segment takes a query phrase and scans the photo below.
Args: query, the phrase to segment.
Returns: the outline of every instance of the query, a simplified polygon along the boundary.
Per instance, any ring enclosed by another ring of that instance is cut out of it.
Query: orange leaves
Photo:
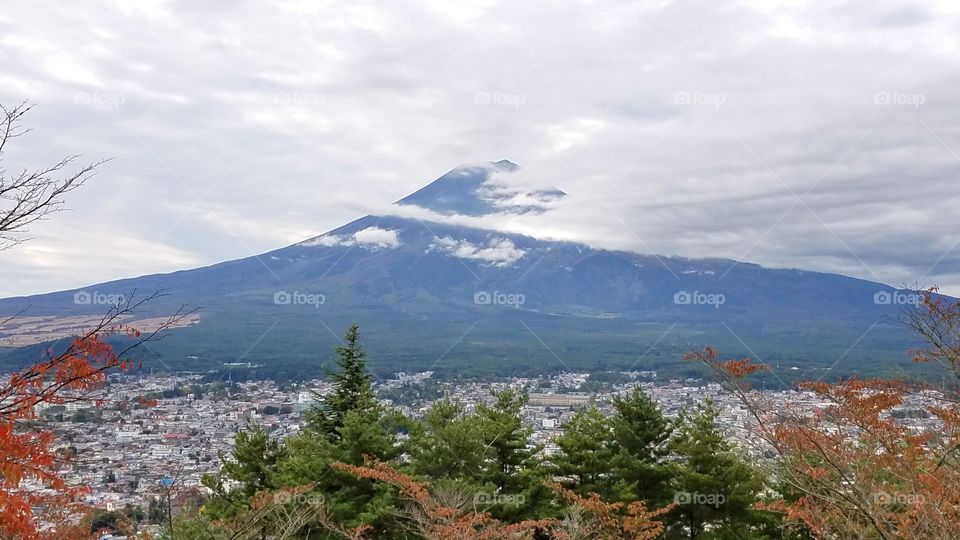
[[[131,365],[116,356],[111,345],[95,334],[73,339],[64,353],[56,354],[48,351],[39,363],[11,375],[5,385],[0,386],[0,538],[15,538],[19,540],[36,540],[64,537],[68,519],[73,519],[83,509],[76,501],[89,490],[80,486],[69,486],[59,474],[60,467],[72,456],[54,448],[54,435],[47,431],[35,431],[22,427],[20,420],[35,418],[37,406],[43,403],[51,404],[86,401],[98,406],[103,401],[88,397],[87,391],[101,387],[105,383],[107,370],[126,369]]]
[[[503,538],[531,538],[534,530],[548,526],[548,521],[531,521],[514,524],[505,524],[495,519],[488,513],[475,511],[461,507],[454,507],[443,504],[436,500],[429,491],[429,484],[417,481],[402,473],[385,463],[367,459],[364,466],[356,466],[337,462],[333,467],[361,478],[379,481],[396,487],[412,508],[409,516],[419,534],[429,540],[445,540],[449,539],[468,540],[491,540]]]
[[[566,529],[567,523],[554,520],[525,521],[513,524],[502,523],[485,512],[478,512],[467,506],[449,506],[438,501],[431,492],[429,484],[415,480],[384,463],[377,461],[367,461],[363,467],[339,463],[332,466],[360,477],[387,483],[397,488],[412,507],[409,517],[419,535],[428,540],[460,540],[531,539],[537,537],[546,537],[564,540],[581,537],[585,529],[575,526],[576,533]],[[595,494],[585,498],[554,483],[547,483],[569,507],[576,507],[579,515],[588,515],[588,522],[580,524],[592,532],[590,537],[604,538],[611,540],[650,540],[658,537],[664,532],[664,525],[657,518],[672,510],[675,504],[649,512],[643,502],[634,502],[626,506],[622,503],[607,503]]]
[[[779,478],[797,498],[764,505],[763,509],[781,512],[787,521],[801,522],[818,538],[860,537],[865,530],[879,538],[960,538],[960,463],[952,456],[960,445],[960,412],[957,402],[903,381],[868,379],[850,379],[832,383],[820,381],[800,384],[800,388],[813,393],[827,405],[815,411],[787,414],[768,405],[760,413],[778,419],[768,431],[769,441],[778,452]],[[942,422],[942,430],[916,429],[893,414],[906,404],[928,411]]]
[[[414,481],[411,477],[397,471],[387,464],[373,459],[365,458],[365,466],[357,466],[345,463],[334,463],[332,467],[350,473],[360,478],[380,481],[396,487],[408,498],[420,504],[425,504],[430,501],[430,496],[427,483]]]
[[[724,361],[719,363],[719,368],[731,376],[737,378],[742,378],[761,371],[768,371],[768,366],[761,364],[757,364],[748,359],[741,359],[737,360],[732,360]]]
[[[741,379],[758,372],[769,371],[769,369],[766,365],[756,363],[749,359],[718,360],[719,356],[718,350],[712,347],[707,347],[702,351],[696,351],[685,354],[682,359],[699,362],[716,371],[720,372],[728,377],[735,379]]]
[[[648,540],[657,538],[664,532],[664,524],[654,519],[671,511],[677,504],[673,503],[665,507],[649,512],[642,501],[636,501],[628,504],[624,512],[624,504],[619,502],[609,503],[603,501],[599,495],[595,493],[586,498],[581,496],[557,483],[547,482],[548,486],[552,488],[560,497],[569,503],[587,512],[593,519],[599,537],[608,538],[612,540]]]

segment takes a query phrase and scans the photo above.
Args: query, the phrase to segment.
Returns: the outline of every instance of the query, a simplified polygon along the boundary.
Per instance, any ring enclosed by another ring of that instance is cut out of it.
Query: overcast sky
[[[558,209],[539,217],[487,219],[483,225],[647,253],[701,257],[726,257],[773,266],[829,271],[890,283],[940,284],[950,293],[960,289],[960,3],[865,1],[622,2],[606,1],[270,1],[100,1],[6,0],[0,10],[0,102],[8,106],[27,100],[37,105],[24,121],[32,130],[3,156],[8,171],[48,164],[67,154],[82,154],[85,160],[114,157],[83,189],[68,195],[67,211],[33,227],[30,242],[0,254],[0,297],[78,287],[116,278],[188,268],[255,254],[312,237],[366,214],[375,213],[461,163],[508,159],[524,167],[508,181],[556,186],[570,194]]]

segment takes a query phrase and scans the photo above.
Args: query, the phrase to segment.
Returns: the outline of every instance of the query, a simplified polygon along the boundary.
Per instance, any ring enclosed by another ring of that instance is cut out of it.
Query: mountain
[[[454,169],[423,188],[395,203],[404,206],[417,206],[444,214],[457,214],[471,216],[479,216],[504,212],[511,213],[543,212],[548,209],[548,204],[565,196],[563,191],[553,188],[530,191],[511,190],[494,183],[494,175],[518,171],[519,166],[507,160],[487,164],[465,165]]]
[[[197,370],[222,369],[225,363],[250,363],[262,374],[284,378],[316,375],[347,324],[358,321],[376,373],[431,370],[446,374],[536,374],[548,371],[604,371],[659,370],[662,376],[697,375],[697,368],[678,359],[687,350],[713,344],[726,353],[754,356],[773,366],[776,381],[827,374],[876,373],[905,366],[910,337],[893,319],[913,297],[886,285],[839,275],[788,269],[770,269],[724,259],[685,259],[607,250],[452,224],[443,220],[425,221],[392,215],[369,215],[314,238],[264,254],[190,270],[120,280],[67,291],[0,300],[0,316],[18,313],[25,324],[0,327],[0,366],[20,365],[40,354],[41,342],[56,337],[76,321],[102,313],[110,299],[162,290],[167,294],[151,302],[137,316],[148,319],[168,315],[183,305],[197,308],[198,322],[170,331],[165,339],[151,345],[142,359],[156,369]],[[395,204],[427,208],[440,215],[480,215],[547,212],[566,195],[556,188],[530,189],[513,188],[507,179],[519,167],[506,160],[458,167]]]

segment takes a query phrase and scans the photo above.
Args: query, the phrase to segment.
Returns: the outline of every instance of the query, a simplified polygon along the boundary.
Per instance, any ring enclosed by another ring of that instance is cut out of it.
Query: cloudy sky
[[[696,257],[725,257],[768,265],[837,272],[896,285],[919,282],[960,294],[960,28],[960,5],[955,2],[826,1],[646,2],[439,0],[249,2],[6,0],[0,15],[0,102],[8,106],[27,100],[37,105],[24,122],[34,130],[3,155],[6,170],[37,167],[69,154],[82,154],[84,160],[112,157],[95,178],[67,199],[69,210],[33,227],[31,241],[0,254],[0,296],[38,293],[135,275],[176,270],[242,257],[304,240],[363,215],[377,212],[459,164],[506,158],[524,167],[509,181],[558,187],[570,194],[558,209],[539,217],[497,217],[488,226],[639,252]]]

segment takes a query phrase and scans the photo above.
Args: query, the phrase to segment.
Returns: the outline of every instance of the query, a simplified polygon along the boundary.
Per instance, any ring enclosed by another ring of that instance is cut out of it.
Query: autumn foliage
[[[440,540],[456,538],[466,540],[491,540],[501,538],[531,538],[534,532],[549,525],[549,521],[526,521],[515,524],[505,524],[495,519],[488,513],[461,506],[454,506],[437,500],[430,491],[428,483],[417,481],[386,464],[375,460],[369,460],[363,467],[342,463],[332,465],[337,469],[351,473],[358,477],[386,483],[399,490],[403,499],[408,502],[408,517],[415,532],[426,540]],[[358,533],[367,532],[360,529]]]
[[[369,459],[363,467],[338,462],[334,467],[363,478],[386,483],[398,489],[410,506],[408,516],[415,534],[427,540],[453,540],[536,539],[572,540],[576,538],[601,538],[609,540],[648,540],[659,537],[665,526],[655,519],[673,509],[673,505],[649,512],[644,503],[639,501],[628,504],[604,502],[596,493],[584,498],[554,482],[547,483],[557,494],[561,501],[570,507],[564,520],[552,519],[529,520],[516,523],[504,523],[494,518],[488,513],[469,504],[453,505],[440,501],[428,483],[417,481],[388,464]],[[363,538],[366,531],[362,528],[354,531],[352,538]]]
[[[108,372],[129,370],[135,366],[127,357],[131,351],[178,320],[179,314],[172,318],[157,331],[146,335],[122,323],[138,306],[157,295],[113,307],[93,329],[72,339],[65,349],[58,353],[47,351],[41,361],[29,367],[10,374],[0,387],[0,538],[21,540],[88,537],[90,532],[78,523],[87,510],[80,501],[89,490],[86,486],[68,485],[63,475],[74,456],[59,447],[51,432],[38,429],[33,425],[40,409],[45,406],[80,402],[92,406],[102,406],[107,398],[99,391],[106,384]],[[118,353],[108,341],[109,336],[124,338],[129,345]]]
[[[786,523],[796,523],[818,538],[960,538],[960,412],[958,408],[957,377],[960,304],[937,297],[935,288],[921,292],[923,301],[917,310],[906,313],[906,319],[929,344],[929,348],[915,352],[917,361],[944,363],[952,383],[936,388],[919,381],[846,379],[833,383],[818,381],[801,384],[798,389],[811,393],[819,403],[813,411],[768,403],[759,392],[751,392],[743,378],[767,368],[747,360],[722,361],[714,348],[686,355],[712,369],[732,392],[737,394],[755,419],[754,433],[765,443],[776,464],[773,480],[781,482],[782,498],[758,506],[783,513]],[[904,409],[935,419],[939,429],[918,429],[895,414]]]

